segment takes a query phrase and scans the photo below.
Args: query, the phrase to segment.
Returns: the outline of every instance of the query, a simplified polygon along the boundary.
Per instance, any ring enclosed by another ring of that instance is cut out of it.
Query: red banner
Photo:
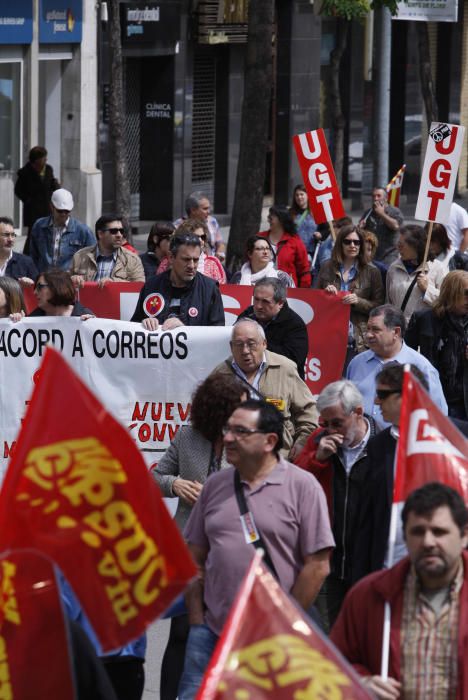
[[[319,129],[302,134],[294,135],[293,141],[308,197],[309,207],[317,224],[339,219],[346,216],[323,129]]]
[[[187,549],[135,444],[126,429],[115,420],[74,373],[56,350],[47,348],[39,375],[0,493],[0,551],[17,547],[35,548],[58,564],[75,591],[105,651],[114,649],[139,636],[185,587],[196,571]]]
[[[62,700],[75,700],[67,637],[61,604],[52,566],[47,560],[31,552],[11,552],[0,559],[0,616],[0,698],[19,700],[54,698]]]
[[[289,700],[293,698],[334,698],[338,700],[370,700],[371,696],[362,686],[357,676],[339,652],[282,590],[274,578],[259,561],[257,553],[245,578],[216,648],[197,695],[197,700],[224,700],[242,698],[260,700]]]
[[[287,289],[288,304],[304,321],[307,327],[309,342],[309,352],[306,363],[305,374],[306,382],[313,394],[318,394],[329,383],[341,377],[346,351],[350,306],[343,304],[339,296],[329,294],[322,290],[302,289]],[[142,283],[122,283],[114,282],[106,285],[101,290],[96,283],[86,283],[80,294],[80,303],[93,310],[97,317],[129,320],[136,305]],[[243,310],[252,304],[253,287],[241,285],[221,285],[227,325],[232,325]],[[30,302],[35,309],[33,293],[29,292],[27,296],[28,309]]]
[[[400,424],[400,436],[398,444],[397,463],[394,488],[394,503],[404,501],[412,491],[431,481],[439,481],[457,490],[468,505],[468,442],[452,423],[431,400],[428,394],[414,377],[409,370],[405,369]]]

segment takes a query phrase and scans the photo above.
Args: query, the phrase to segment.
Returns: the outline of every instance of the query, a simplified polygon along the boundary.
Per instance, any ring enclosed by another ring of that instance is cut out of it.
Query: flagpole
[[[333,223],[333,220],[330,220],[326,223],[328,223],[331,233],[332,237],[332,239],[335,243],[336,239],[336,234]]]
[[[384,608],[384,619],[382,643],[381,668],[381,676],[384,680],[388,679],[390,643],[391,619],[391,608],[390,603],[386,600]],[[390,529],[388,549],[388,569],[393,565],[394,550],[395,546],[398,516],[398,505],[393,502],[391,512]],[[396,461],[397,450],[395,450],[395,459]]]
[[[424,274],[425,272],[425,268],[427,261],[431,239],[433,227],[433,221],[429,222],[429,226],[426,243],[422,265],[422,270]]]

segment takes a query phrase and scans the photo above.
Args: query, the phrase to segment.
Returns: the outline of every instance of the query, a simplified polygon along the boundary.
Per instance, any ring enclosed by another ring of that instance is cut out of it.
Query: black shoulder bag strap
[[[412,281],[406,292],[406,293],[400,308],[401,311],[404,312],[412,292],[417,281],[418,275],[416,275],[414,279]]]
[[[249,391],[249,396],[252,392],[256,394],[259,400],[265,400],[265,396],[245,379],[245,378],[238,374],[232,365],[227,361],[229,367],[236,378],[240,381],[245,384]]]
[[[235,469],[234,478],[234,483],[236,498],[241,516],[242,516],[249,512],[239,474],[240,473]],[[258,535],[258,539],[252,543],[255,548],[259,549],[261,548],[264,552],[263,561],[269,568],[274,577],[278,580],[278,576],[265,542],[262,537],[261,533],[256,525]]]

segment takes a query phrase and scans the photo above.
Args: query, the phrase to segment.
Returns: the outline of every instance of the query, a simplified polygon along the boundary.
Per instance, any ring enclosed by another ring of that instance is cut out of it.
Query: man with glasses
[[[31,233],[30,254],[39,272],[43,272],[51,267],[59,267],[64,270],[69,270],[74,254],[83,247],[94,245],[96,241],[91,229],[85,224],[71,217],[70,214],[74,207],[73,195],[67,190],[61,188],[54,191],[51,198],[51,216],[38,219],[33,225]]]
[[[154,331],[161,326],[163,330],[169,330],[183,325],[214,326],[225,324],[224,310],[218,284],[212,279],[198,272],[198,267],[202,244],[200,237],[192,233],[176,234],[170,239],[169,254],[170,269],[169,269],[149,279],[141,290],[136,308],[131,320],[136,322],[140,321],[147,330]]]
[[[96,281],[102,285],[109,281],[143,282],[145,278],[143,264],[138,256],[123,247],[125,230],[120,216],[116,214],[110,214],[99,217],[95,226],[97,241],[97,245],[87,247],[79,251],[74,255],[70,271],[75,285],[79,287],[87,281]]]
[[[369,475],[369,462],[367,454],[368,443],[378,430],[374,420],[364,414],[362,395],[351,381],[339,380],[328,385],[318,397],[317,406],[320,415],[318,428],[309,438],[303,450],[295,461],[297,465],[310,472],[316,477],[326,492],[336,545],[331,562],[331,571],[318,602],[323,621],[328,629],[333,625],[352,582],[352,567],[357,546],[356,533]]]
[[[0,277],[3,276],[11,277],[19,281],[22,286],[27,287],[32,287],[38,275],[36,267],[29,256],[15,252],[14,245],[16,236],[13,221],[8,217],[0,217]]]
[[[192,555],[199,567],[200,575],[187,592],[190,628],[186,650],[184,671],[179,688],[179,700],[190,700],[196,696],[202,677],[245,574],[254,555],[256,541],[264,550],[264,560],[281,585],[305,611],[310,608],[329,570],[330,551],[334,544],[323,491],[314,477],[280,457],[283,434],[283,419],[275,407],[263,401],[247,400],[231,414],[224,431],[224,443],[227,459],[234,467],[214,473],[207,481],[186,525],[184,535]]]
[[[357,355],[349,364],[346,373],[346,378],[354,382],[363,396],[365,412],[373,417],[382,428],[389,425],[381,413],[380,405],[374,405],[376,382],[376,376],[387,362],[394,361],[401,364],[412,363],[422,371],[428,382],[432,399],[446,416],[448,409],[446,400],[444,396],[438,372],[426,358],[416,351],[406,345],[403,339],[406,328],[406,322],[403,314],[399,309],[387,304],[372,309],[369,315],[365,337],[368,350]]]
[[[305,362],[308,354],[308,338],[306,325],[299,315],[289,307],[286,297],[286,286],[277,278],[265,277],[255,283],[253,295],[253,305],[248,307],[240,314],[239,318],[250,318],[258,322],[264,329],[269,350],[289,358],[295,363],[300,377],[304,379]]]
[[[283,453],[292,459],[301,450],[309,435],[317,425],[317,416],[314,398],[307,386],[299,376],[295,363],[283,356],[267,350],[267,344],[262,326],[252,319],[239,319],[233,327],[230,345],[232,355],[212,371],[228,375],[234,374],[248,387],[251,398],[261,398],[272,404],[284,415]]]

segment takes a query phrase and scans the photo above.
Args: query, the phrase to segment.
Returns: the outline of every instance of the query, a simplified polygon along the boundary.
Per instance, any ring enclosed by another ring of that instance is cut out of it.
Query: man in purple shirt
[[[179,700],[188,700],[194,698],[232,604],[255,551],[253,540],[261,538],[267,564],[269,556],[279,583],[306,610],[310,607],[329,572],[329,555],[334,544],[324,492],[314,477],[283,459],[279,454],[282,445],[283,417],[274,406],[263,401],[248,400],[232,413],[224,430],[224,442],[227,460],[235,467],[220,471],[208,479],[187,523],[184,534],[192,555],[200,570],[200,578],[188,589],[187,602],[191,627],[186,649],[184,670],[179,689]],[[243,494],[247,512],[242,517],[238,500],[240,490]]]

